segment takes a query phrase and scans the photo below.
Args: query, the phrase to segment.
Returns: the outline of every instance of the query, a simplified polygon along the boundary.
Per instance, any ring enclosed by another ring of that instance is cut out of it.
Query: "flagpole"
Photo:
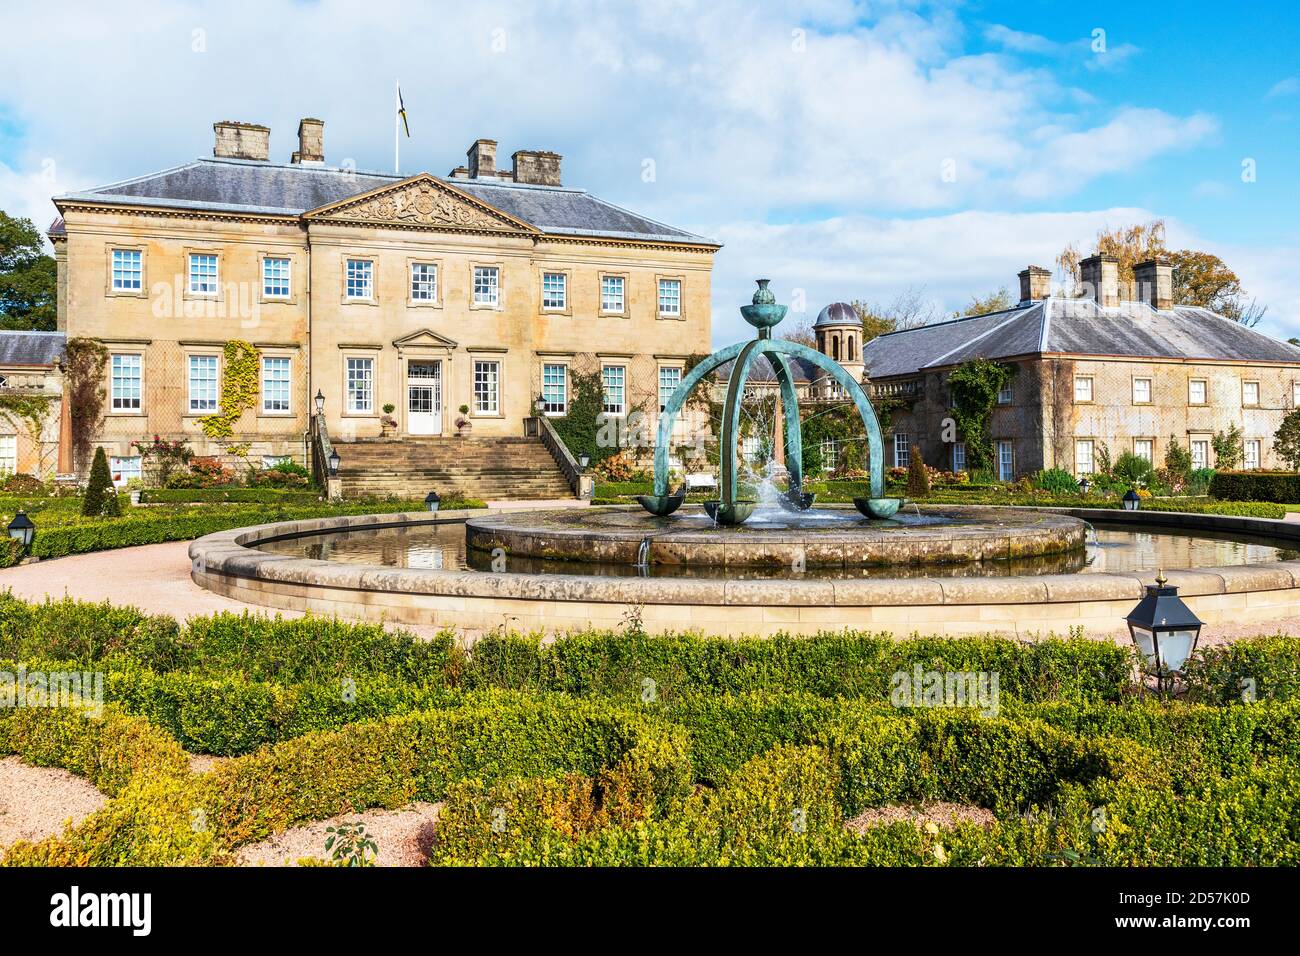
[[[395,135],[394,146],[395,150],[394,169],[395,175],[400,175],[400,80],[397,80],[395,88],[395,105],[394,119],[395,125]]]

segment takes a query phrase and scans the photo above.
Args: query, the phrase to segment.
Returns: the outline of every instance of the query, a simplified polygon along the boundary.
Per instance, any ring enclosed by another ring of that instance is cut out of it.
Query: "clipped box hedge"
[[[1216,471],[1209,487],[1209,494],[1215,498],[1227,501],[1287,503],[1300,503],[1300,472],[1248,471]]]

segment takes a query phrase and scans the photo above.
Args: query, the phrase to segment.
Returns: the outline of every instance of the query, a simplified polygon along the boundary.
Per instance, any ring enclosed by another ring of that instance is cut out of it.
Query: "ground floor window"
[[[113,482],[115,486],[124,486],[129,480],[142,478],[142,460],[140,456],[131,456],[127,457],[111,457],[109,463]]]
[[[905,468],[910,466],[910,448],[909,437],[908,433],[898,432],[894,434],[894,447],[895,467]]]
[[[17,435],[0,435],[0,476],[12,475],[17,472]]]
[[[741,446],[741,453],[744,459],[749,462],[754,462],[758,460],[762,449],[762,443],[760,438],[756,436],[748,436],[742,439]]]
[[[1075,472],[1077,476],[1085,476],[1094,473],[1094,442],[1090,439],[1075,440]]]
[[[1261,442],[1259,439],[1247,439],[1244,444],[1244,468],[1250,470],[1260,468]]]
[[[1154,463],[1154,441],[1151,439],[1136,439],[1134,442],[1134,453],[1136,457],[1143,459],[1149,463]]]
[[[1011,481],[1014,477],[1013,443],[1007,439],[997,443],[999,481]]]
[[[841,445],[841,440],[837,439],[826,439],[820,442],[820,449],[823,471],[827,473],[833,472],[837,466]]]
[[[287,357],[264,357],[262,361],[262,392],[263,412],[270,414],[288,413],[290,409],[290,378],[291,360]]]
[[[369,358],[347,358],[346,363],[346,378],[347,412],[357,414],[368,414],[373,412],[374,359]]]
[[[681,367],[659,367],[659,405],[660,411],[664,411],[669,400],[681,383],[682,371]]]
[[[142,360],[139,354],[115,354],[111,356],[110,368],[111,410],[119,412],[137,412],[141,411],[142,381]]]
[[[292,456],[280,456],[262,455],[261,460],[262,470],[269,470],[278,466],[292,463]]]
[[[955,474],[967,471],[966,448],[965,442],[955,442],[952,447],[952,469]]]
[[[188,408],[191,413],[206,413],[216,411],[218,404],[218,367],[219,361],[216,356],[205,356],[191,355],[188,362],[189,397]]]
[[[493,415],[499,412],[500,362],[493,360],[477,360],[474,364],[474,381],[473,385],[474,413]]]
[[[602,382],[604,394],[603,410],[605,414],[620,416],[624,414],[626,409],[626,367],[615,365],[607,365],[602,367]]]
[[[546,415],[563,415],[567,413],[567,366],[561,363],[548,363],[543,365],[542,384],[543,410]]]
[[[1193,469],[1202,469],[1209,467],[1209,458],[1210,440],[1203,438],[1198,438],[1190,440],[1190,446],[1192,465]]]

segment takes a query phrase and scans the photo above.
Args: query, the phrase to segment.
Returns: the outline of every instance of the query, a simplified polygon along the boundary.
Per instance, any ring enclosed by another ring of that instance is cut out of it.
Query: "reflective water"
[[[1267,539],[1209,534],[1189,535],[1173,531],[1137,532],[1097,522],[1095,543],[1088,546],[1085,553],[1003,562],[962,565],[892,566],[881,568],[812,568],[798,574],[786,568],[721,569],[660,566],[609,565],[508,558],[499,569],[508,572],[626,576],[689,577],[743,579],[780,578],[878,578],[954,576],[1003,576],[1016,574],[1134,572],[1255,564],[1300,557],[1300,553],[1278,546]],[[260,550],[314,559],[408,568],[493,570],[491,554],[476,551],[467,553],[463,524],[456,522],[379,531],[357,531],[266,543]]]

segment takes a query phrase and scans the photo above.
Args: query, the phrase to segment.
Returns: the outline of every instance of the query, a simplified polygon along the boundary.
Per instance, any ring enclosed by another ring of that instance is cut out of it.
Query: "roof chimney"
[[[1039,266],[1031,265],[1018,273],[1020,285],[1020,301],[1024,303],[1043,300],[1050,296],[1051,271]]]
[[[215,141],[213,156],[226,158],[267,161],[269,157],[269,128],[261,125],[226,120],[214,123]]]
[[[486,177],[496,177],[496,141],[485,139],[477,139],[467,152],[469,177],[474,178]]]
[[[323,142],[323,121],[315,118],[304,118],[300,120],[298,129],[299,149],[292,154],[291,163],[324,163]]]
[[[555,186],[561,186],[561,166],[562,156],[551,151],[519,150],[513,154],[513,173],[515,182]]]
[[[1080,261],[1081,282],[1085,296],[1092,297],[1101,307],[1116,307],[1119,303],[1119,292],[1118,257],[1099,253]]]
[[[1158,257],[1134,265],[1134,274],[1138,300],[1147,304],[1157,310],[1168,310],[1172,308],[1172,261],[1166,258]]]

